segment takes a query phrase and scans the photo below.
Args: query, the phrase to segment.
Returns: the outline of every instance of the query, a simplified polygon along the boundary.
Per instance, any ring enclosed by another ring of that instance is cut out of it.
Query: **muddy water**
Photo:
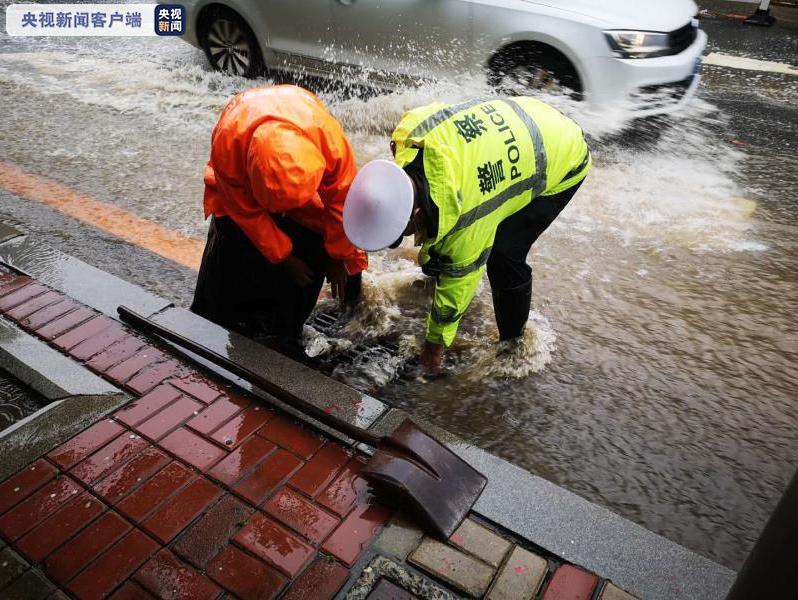
[[[400,382],[388,383],[402,360],[336,373],[343,379],[372,390],[547,478],[727,565],[738,567],[791,473],[796,447],[796,283],[798,268],[795,153],[773,143],[774,136],[795,145],[795,118],[787,107],[789,77],[775,81],[769,100],[782,123],[773,134],[737,98],[745,98],[745,83],[732,70],[712,70],[701,99],[677,119],[618,134],[629,117],[624,112],[592,114],[583,106],[558,97],[550,99],[580,122],[593,139],[596,168],[564,213],[533,249],[534,308],[523,344],[497,352],[489,289],[485,284],[465,319],[443,376],[432,381],[412,373]],[[0,158],[194,236],[205,235],[200,209],[201,174],[215,117],[230,95],[254,83],[207,71],[200,52],[176,40],[12,40],[3,36],[0,54],[0,92],[5,110],[0,120]],[[362,311],[350,325],[344,339],[323,341],[333,347],[385,335],[397,340],[408,357],[419,344],[429,293],[410,247],[373,256]],[[387,135],[405,109],[433,100],[455,101],[485,91],[479,77],[364,99],[331,92],[321,94],[349,133],[360,162],[388,155]],[[153,273],[148,275],[155,290],[185,299],[191,290],[171,290]]]

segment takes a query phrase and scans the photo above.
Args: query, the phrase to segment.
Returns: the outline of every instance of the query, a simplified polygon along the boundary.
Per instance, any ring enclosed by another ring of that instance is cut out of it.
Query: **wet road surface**
[[[381,396],[537,473],[732,568],[739,567],[795,467],[798,334],[796,330],[798,262],[798,178],[796,98],[798,77],[707,65],[698,98],[684,113],[618,134],[626,117],[590,113],[583,105],[554,99],[592,135],[596,167],[575,199],[533,250],[534,310],[523,348],[497,357],[489,288],[485,285],[463,323],[459,340],[446,362],[448,374],[433,382],[413,377],[383,387],[397,369],[397,361],[337,372],[344,381],[379,391]],[[254,83],[208,71],[201,52],[175,39],[21,40],[2,36],[0,91],[6,109],[0,119],[0,160],[195,238],[203,239],[202,176],[213,123],[228,97]],[[0,219],[18,223],[62,250],[186,306],[191,300],[195,273],[40,205],[0,190]],[[363,310],[339,340],[315,339],[321,346],[390,337],[410,355],[418,341],[428,297],[410,247],[372,257]],[[362,100],[331,92],[321,94],[350,135],[360,163],[388,155],[387,136],[405,109],[437,99],[453,101],[485,91],[478,77]],[[798,65],[798,25],[783,22],[771,30],[743,28],[739,21],[708,15],[703,24],[710,36],[709,51]]]

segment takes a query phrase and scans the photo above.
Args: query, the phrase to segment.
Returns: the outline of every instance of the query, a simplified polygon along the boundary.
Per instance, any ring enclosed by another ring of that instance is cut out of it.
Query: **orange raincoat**
[[[225,108],[213,132],[210,159],[205,171],[204,216],[229,216],[271,263],[279,263],[292,253],[292,241],[276,224],[269,213],[278,213],[323,236],[326,251],[332,258],[345,261],[349,274],[354,275],[367,268],[367,256],[348,241],[342,227],[342,211],[347,192],[356,173],[353,153],[341,127],[314,94],[297,86],[282,85],[252,89],[235,96]]]

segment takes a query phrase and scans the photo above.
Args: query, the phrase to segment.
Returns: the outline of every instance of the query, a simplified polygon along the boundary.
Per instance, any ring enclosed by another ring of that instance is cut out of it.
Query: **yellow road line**
[[[95,227],[187,267],[198,270],[203,249],[203,242],[167,228],[159,224],[72,190],[59,183],[25,171],[7,162],[0,161],[0,186],[13,194],[35,201],[53,208],[63,214]]]

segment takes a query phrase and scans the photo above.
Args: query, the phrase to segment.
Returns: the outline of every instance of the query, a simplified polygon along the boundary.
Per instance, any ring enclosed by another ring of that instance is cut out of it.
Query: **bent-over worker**
[[[436,278],[435,294],[427,320],[426,339],[419,361],[430,371],[439,371],[443,349],[454,342],[459,323],[474,296],[485,269],[489,277],[500,341],[521,337],[530,311],[532,276],[526,259],[532,245],[572,198],[591,167],[591,157],[581,128],[572,120],[541,101],[525,97],[501,99],[477,99],[454,105],[435,103],[408,111],[394,130],[391,145],[396,161],[378,160],[365,164],[354,180],[344,207],[344,230],[353,244],[369,252],[400,245],[403,236],[415,234],[423,273]]]
[[[210,159],[205,171],[204,213],[211,221],[191,310],[226,327],[275,337],[286,350],[296,350],[304,323],[316,304],[325,276],[331,284],[332,296],[356,302],[360,289],[360,274],[367,265],[367,256],[347,239],[342,228],[342,211],[345,197],[356,172],[353,152],[339,123],[329,114],[317,96],[297,86],[283,85],[252,89],[235,96],[224,109],[213,132]]]

